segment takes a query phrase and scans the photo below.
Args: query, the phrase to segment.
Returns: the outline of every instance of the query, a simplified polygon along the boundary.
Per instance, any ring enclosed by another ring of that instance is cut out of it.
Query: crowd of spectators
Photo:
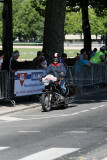
[[[103,63],[107,63],[107,47],[106,46],[102,46],[98,52],[97,48],[94,48],[92,52],[91,51],[89,55],[84,48],[80,50],[80,54],[77,53],[75,65],[84,65],[91,66],[91,64]]]
[[[60,63],[63,63],[65,67],[66,66],[77,66],[82,65],[91,66],[91,64],[101,63],[104,62],[102,63],[107,63],[107,48],[106,46],[102,46],[99,51],[97,48],[94,48],[90,53],[89,55],[83,47],[80,51],[80,53],[77,53],[77,56],[73,58],[68,58],[66,53],[62,53],[60,60]],[[12,57],[9,57],[7,61],[6,59],[3,61],[3,60],[5,54],[4,53],[1,49],[0,51],[0,70],[2,69],[2,65],[4,70],[13,71],[11,72],[16,72],[18,69],[18,61],[17,61],[20,55],[18,50],[17,50],[12,53]],[[47,65],[48,55],[42,51],[38,51],[36,56],[31,63],[31,64],[30,68],[33,69],[46,69],[47,67]],[[2,64],[2,60],[3,62],[3,64]],[[4,61],[6,60],[6,62]]]

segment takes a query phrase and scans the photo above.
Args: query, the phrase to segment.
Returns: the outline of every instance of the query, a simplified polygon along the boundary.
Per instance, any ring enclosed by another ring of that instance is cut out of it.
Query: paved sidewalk
[[[34,102],[34,100],[30,100],[26,97],[22,99],[20,99],[20,98],[15,100],[16,104],[14,105],[10,104],[12,103],[8,101],[9,102],[2,102],[1,100],[0,105],[0,116],[3,115],[16,112],[19,111],[25,110],[33,108],[38,107],[41,105],[39,100],[35,100]]]

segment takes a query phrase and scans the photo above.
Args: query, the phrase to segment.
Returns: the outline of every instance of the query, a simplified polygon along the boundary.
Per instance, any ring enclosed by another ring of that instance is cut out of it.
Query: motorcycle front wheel
[[[41,102],[43,111],[48,112],[52,109],[51,98],[52,98],[52,94],[48,93],[42,93]]]

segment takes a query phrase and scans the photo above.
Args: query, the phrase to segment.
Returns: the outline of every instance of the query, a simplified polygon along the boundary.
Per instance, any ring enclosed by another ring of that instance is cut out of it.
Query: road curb
[[[35,104],[27,106],[27,104],[23,106],[18,107],[18,106],[13,107],[9,107],[7,110],[6,108],[1,111],[0,112],[0,116],[3,116],[4,115],[13,113],[26,110],[33,108],[39,107],[41,105],[38,103],[36,104]]]

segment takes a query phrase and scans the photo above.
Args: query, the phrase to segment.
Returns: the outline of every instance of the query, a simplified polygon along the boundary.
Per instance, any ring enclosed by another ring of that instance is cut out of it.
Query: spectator
[[[66,59],[67,61],[67,54],[65,53],[63,53],[61,57],[60,63],[63,63],[65,67],[66,65],[67,67]]]
[[[41,65],[41,61],[43,54],[43,52],[42,51],[38,51],[37,53],[37,57],[33,59],[31,66],[32,69],[41,69],[42,68]]]
[[[105,46],[103,46],[101,47],[99,52],[96,52],[96,53],[90,60],[91,63],[97,63],[106,62],[105,59],[104,52],[105,54]]]
[[[84,72],[85,70],[83,69],[86,69],[87,72],[87,68],[84,66],[89,66],[87,67],[91,66],[91,64],[88,60],[88,56],[85,52],[82,56],[82,59],[78,61],[75,65],[75,74],[77,79],[78,89],[80,93],[81,93],[83,89],[83,84],[82,86],[84,75],[83,77],[84,73],[85,73],[86,76],[86,72]]]
[[[105,59],[107,63],[107,47],[105,45]]]
[[[2,60],[4,57],[4,51],[0,50],[0,70],[2,70]]]
[[[77,66],[82,65],[91,66],[91,64],[88,60],[88,56],[85,52],[82,56],[81,60],[78,61],[75,65]]]
[[[47,62],[49,58],[49,55],[47,53],[47,51],[46,53],[43,49],[42,52],[43,52],[43,56],[45,59],[45,63],[47,66]]]
[[[40,61],[41,63],[41,68],[44,69],[48,68],[47,67],[47,64],[44,56],[43,55]]]
[[[77,62],[79,59],[80,54],[78,52],[77,55],[75,58],[75,62]]]
[[[16,50],[12,53],[12,57],[10,58],[9,65],[9,70],[13,72],[16,72],[18,69],[18,63],[17,59],[18,59],[20,55],[18,50]]]
[[[86,54],[86,50],[84,48],[80,50],[80,54],[78,58],[79,61],[82,59],[84,54]]]
[[[94,48],[91,54],[91,58],[96,54],[97,50],[97,48]]]

